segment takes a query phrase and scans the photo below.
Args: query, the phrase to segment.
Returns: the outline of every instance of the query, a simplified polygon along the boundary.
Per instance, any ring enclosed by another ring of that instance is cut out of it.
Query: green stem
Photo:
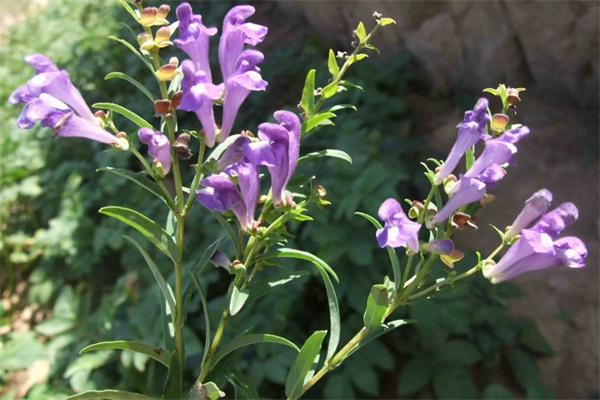
[[[183,307],[182,274],[182,269],[184,254],[184,217],[180,216],[177,219],[176,243],[179,249],[179,258],[177,263],[175,266],[175,287],[176,305],[174,329],[175,333],[175,345],[181,367],[183,368],[184,364],[183,321],[183,316],[184,312]]]
[[[203,363],[201,368],[201,372],[199,376],[197,381],[201,384],[210,371],[211,363],[213,359],[222,338],[224,333],[225,328],[229,319],[230,315],[228,310],[224,310],[222,315],[218,326],[212,341],[207,357]]]
[[[404,286],[408,279],[410,272],[413,260],[415,255],[413,254],[408,257],[408,258],[404,271],[401,282],[400,286],[398,288],[399,294],[404,288]]]
[[[198,156],[198,160],[196,166],[196,170],[195,175],[190,188],[189,196],[184,208],[184,212],[187,213],[192,206],[194,202],[195,196],[195,191],[198,187],[200,180],[203,176],[202,171],[202,167],[204,160],[204,155],[206,147],[205,141],[201,140],[200,143],[200,147]]]
[[[360,42],[350,56],[346,60],[342,67],[340,69],[337,75],[333,81],[337,84],[342,80],[343,76],[346,72],[353,62],[353,56],[357,55],[360,51],[364,49],[369,42],[373,35],[378,31],[381,26],[379,20],[377,24],[373,29],[366,37],[365,40]],[[326,99],[324,97],[320,97],[320,98],[315,105],[315,112],[316,114]]]
[[[424,207],[418,217],[418,222],[422,224],[428,211],[428,208],[431,201],[437,188],[437,186],[432,186],[428,195],[424,202]]]
[[[130,145],[129,149],[135,156],[143,165],[147,171],[154,179],[161,189],[166,196],[169,207],[174,211],[176,210],[176,206],[174,201],[170,193],[164,184],[162,180],[157,178],[155,173],[150,165],[143,156],[134,146]]]

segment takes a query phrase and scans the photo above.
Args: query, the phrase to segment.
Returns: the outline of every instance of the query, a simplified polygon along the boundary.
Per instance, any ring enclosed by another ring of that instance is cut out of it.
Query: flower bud
[[[185,160],[191,158],[193,155],[189,148],[190,135],[187,133],[183,133],[179,135],[179,136],[173,144],[173,150],[178,154],[180,158]]]
[[[163,167],[163,166],[159,160],[158,159],[154,159],[153,162],[153,168],[161,177],[165,177],[166,176],[166,172]]]
[[[209,261],[216,267],[224,268],[226,271],[231,272],[230,270],[231,262],[225,253],[222,252],[218,250],[217,249]]]
[[[509,117],[505,114],[503,114],[497,113],[499,114],[494,114],[491,121],[491,128],[493,132],[498,133],[503,132],[506,128],[507,125],[509,121]]]
[[[148,33],[144,32],[139,34],[138,33],[137,40],[139,45],[141,49],[145,50],[149,50],[153,48],[155,44],[152,38],[152,35]]]
[[[169,10],[168,5],[166,9],[165,6],[161,6],[160,14],[158,8],[154,7],[148,7],[143,9],[140,14],[140,18],[139,23],[143,26],[149,27],[150,26],[161,25],[165,25],[169,23],[165,18]]]
[[[179,61],[177,57],[171,57],[169,60],[169,64],[172,65],[177,66],[175,67],[179,66]]]
[[[167,16],[170,10],[170,6],[166,4],[162,4],[158,9],[157,16],[159,18],[166,19]]]
[[[129,149],[129,141],[125,132],[120,132],[115,136],[119,139],[117,139],[117,143],[114,144],[114,147],[118,148],[125,151]]]
[[[182,94],[183,93],[180,89],[180,91],[174,93],[172,97],[171,98],[171,108],[174,110],[178,109],[181,102]]]
[[[164,48],[174,44],[170,40],[169,41],[171,33],[170,29],[167,25],[166,27],[161,27],[161,28],[157,30],[154,41],[154,45],[159,48]]]
[[[435,254],[442,255],[448,255],[448,256],[452,254],[454,250],[454,245],[452,239],[437,239],[426,243],[421,244],[420,249],[425,252],[431,252]]]
[[[181,72],[177,70],[177,65],[175,65],[170,63],[162,66],[156,73],[157,78],[162,81],[168,81],[172,80],[174,76],[179,74]]]
[[[452,174],[451,174],[443,181],[443,185],[445,193],[449,194],[453,194],[458,188],[456,187],[458,180],[456,176]]]
[[[510,239],[514,237],[518,234],[532,222],[546,213],[546,212],[550,206],[552,199],[552,194],[546,189],[541,189],[530,197],[525,203],[524,207],[509,229],[506,234],[506,238]]]
[[[513,88],[508,88],[507,91],[507,99],[508,103],[512,106],[521,101],[519,94],[520,90]]]
[[[414,200],[411,205],[411,207],[408,212],[409,219],[410,218],[418,218],[418,217],[424,208],[424,204],[420,201]]]
[[[452,218],[451,225],[457,228],[462,229],[466,227],[470,227],[474,229],[478,229],[476,222],[478,221],[478,217],[467,214],[461,212],[457,212]]]
[[[159,99],[154,102],[154,106],[155,114],[156,117],[167,116],[171,115],[171,102],[168,100],[163,99]]]
[[[455,249],[450,255],[441,255],[440,258],[443,263],[450,268],[454,268],[454,263],[459,261],[463,259],[464,255],[465,254],[460,251]]]

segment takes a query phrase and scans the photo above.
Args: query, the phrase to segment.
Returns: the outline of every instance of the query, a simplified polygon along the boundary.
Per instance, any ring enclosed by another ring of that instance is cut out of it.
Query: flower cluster
[[[242,230],[256,229],[254,217],[256,207],[260,193],[260,185],[258,171],[259,165],[267,166],[271,177],[271,190],[274,206],[291,206],[294,198],[285,195],[285,189],[295,169],[299,155],[300,123],[298,116],[288,111],[276,111],[274,116],[278,123],[264,123],[258,126],[258,139],[250,137],[249,132],[239,136],[225,152],[218,163],[220,173],[211,175],[200,182],[204,188],[196,191],[196,199],[207,208],[223,212],[227,210],[233,211],[241,225]],[[239,191],[236,187],[234,179],[238,181]]]
[[[43,127],[48,127],[54,129],[56,135],[66,137],[82,137],[109,144],[125,150],[130,146],[126,138],[116,136],[106,131],[100,126],[100,122],[90,110],[80,93],[70,81],[69,75],[66,71],[58,69],[54,63],[42,54],[32,54],[25,57],[26,62],[35,68],[35,76],[24,85],[16,89],[8,99],[11,104],[26,103],[16,124],[22,129],[30,129],[39,121]]]
[[[191,6],[186,2],[177,7],[177,15],[179,22],[179,38],[174,40],[175,44],[186,52],[191,59],[182,62],[183,77],[182,82],[183,93],[179,109],[195,112],[202,126],[207,145],[211,148],[217,141],[223,141],[230,135],[239,108],[251,91],[264,91],[268,83],[261,78],[259,65],[265,57],[258,50],[244,49],[245,44],[254,46],[263,41],[267,33],[267,27],[244,21],[254,13],[254,7],[245,5],[233,7],[227,14],[224,20],[219,49],[219,58],[223,83],[214,85],[208,57],[209,49],[209,38],[217,33],[217,28],[203,26],[201,15],[194,15]],[[216,126],[213,108],[215,101],[223,99],[223,121],[220,129]]]
[[[560,205],[550,212],[544,214],[548,208],[552,199],[551,193],[547,189],[542,189],[527,200],[524,208],[508,231],[507,236],[512,238],[520,233],[520,237],[496,264],[491,263],[483,266],[483,275],[494,283],[499,283],[529,271],[538,270],[556,266],[565,266],[573,268],[580,268],[585,266],[583,259],[587,256],[587,250],[585,245],[579,238],[570,236],[559,238],[561,232],[578,218],[578,209],[574,204],[566,202]],[[529,229],[524,229],[540,216],[542,217]]]

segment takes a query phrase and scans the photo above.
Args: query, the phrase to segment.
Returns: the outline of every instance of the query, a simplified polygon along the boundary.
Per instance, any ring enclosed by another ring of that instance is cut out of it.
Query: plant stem
[[[194,194],[203,175],[202,172],[202,167],[204,160],[204,155],[206,147],[206,144],[204,140],[200,140],[200,146],[194,179],[189,189],[190,190],[188,198],[183,211],[187,214],[187,213],[192,206],[194,201],[195,196]]]
[[[225,328],[229,319],[230,315],[228,310],[224,310],[222,314],[218,327],[212,342],[206,359],[203,363],[201,368],[201,372],[197,380],[201,384],[210,371],[211,363],[214,356],[222,338],[224,333]]]
[[[404,271],[401,282],[400,286],[398,286],[398,291],[401,292],[404,288],[405,283],[407,282],[410,271],[414,257],[414,253],[408,257],[408,258]]]
[[[176,211],[176,206],[174,201],[170,193],[164,184],[162,180],[155,177],[155,173],[152,168],[146,160],[142,154],[140,154],[138,150],[134,147],[130,145],[130,150],[143,165],[151,176],[153,177],[155,181],[161,189],[166,196],[168,204],[171,210]]]

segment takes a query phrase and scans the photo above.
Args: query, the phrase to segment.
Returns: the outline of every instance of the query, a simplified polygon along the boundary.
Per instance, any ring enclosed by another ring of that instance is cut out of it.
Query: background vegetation
[[[154,84],[135,57],[106,37],[112,34],[132,40],[129,32],[120,24],[130,17],[116,4],[88,0],[52,1],[12,26],[1,48],[0,115],[3,130],[0,136],[0,240],[2,292],[0,384],[4,385],[0,399],[11,399],[21,395],[31,399],[60,398],[79,391],[108,387],[136,390],[150,395],[158,393],[163,371],[153,361],[136,354],[108,351],[77,355],[84,346],[101,340],[132,339],[161,345],[162,336],[157,289],[140,256],[121,236],[132,231],[114,220],[100,216],[96,211],[107,203],[134,207],[147,215],[160,218],[159,203],[126,181],[94,170],[102,165],[136,169],[135,160],[84,139],[53,139],[48,129],[17,130],[18,107],[7,105],[8,95],[33,74],[21,59],[28,53],[42,52],[66,69],[89,103],[109,100],[123,105],[150,119],[153,107],[124,83],[102,78],[111,71],[124,71],[152,88]],[[340,148],[353,156],[353,166],[338,160],[319,160],[299,172],[317,176],[333,205],[300,229],[292,227],[294,246],[314,252],[332,265],[340,276],[339,295],[345,338],[359,327],[369,286],[390,272],[386,254],[378,249],[371,226],[352,214],[358,210],[374,214],[385,197],[418,198],[424,181],[418,161],[434,154],[424,148],[425,139],[410,134],[414,121],[406,95],[408,87],[418,90],[421,79],[412,67],[410,54],[404,52],[366,61],[349,73],[350,79],[367,90],[347,92],[347,100],[359,109],[342,113],[335,127],[327,127],[307,141],[302,153],[324,148]],[[358,353],[310,393],[312,398],[509,398],[515,395],[536,398],[553,397],[542,384],[533,357],[553,352],[532,322],[506,316],[507,300],[520,294],[512,284],[492,285],[477,277],[466,286],[438,295],[435,301],[418,301],[402,312],[418,320],[418,324],[396,332]],[[327,48],[319,37],[309,35],[304,41],[288,38],[285,46],[269,49],[261,71],[270,85],[266,93],[253,94],[244,105],[236,126],[253,130],[279,108],[295,109],[306,72],[312,67],[325,71]],[[278,334],[285,332],[299,344],[317,327],[327,326],[326,298],[318,279],[308,277],[264,298],[233,319],[229,333],[252,327]],[[241,356],[240,368],[252,378],[263,397],[279,397],[294,353],[269,345],[253,347]],[[188,255],[191,263],[200,256],[202,249],[223,234],[208,214],[196,206],[186,236],[197,253]],[[193,299],[187,318],[188,380],[198,374],[204,326],[197,299]],[[229,279],[225,271],[213,269],[204,277],[216,320]],[[195,4],[208,25],[219,26],[229,4],[211,2]],[[456,269],[471,267],[476,256],[468,254]],[[198,123],[190,116],[180,119],[182,127],[193,128]],[[463,95],[465,108],[472,105],[474,97]],[[287,262],[282,268],[303,268]]]

